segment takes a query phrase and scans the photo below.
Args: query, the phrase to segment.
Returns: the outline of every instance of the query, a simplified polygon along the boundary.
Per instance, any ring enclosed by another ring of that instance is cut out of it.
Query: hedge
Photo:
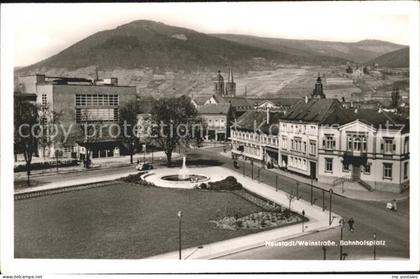
[[[31,163],[31,171],[34,170],[38,170],[45,169],[54,168],[57,166],[57,162],[55,161],[44,161],[46,162],[41,162]],[[74,166],[78,165],[78,161],[75,159],[70,159],[66,160],[60,160],[58,161],[58,166],[61,167],[65,167]],[[14,167],[14,172],[21,172],[26,171],[26,164],[22,164]]]

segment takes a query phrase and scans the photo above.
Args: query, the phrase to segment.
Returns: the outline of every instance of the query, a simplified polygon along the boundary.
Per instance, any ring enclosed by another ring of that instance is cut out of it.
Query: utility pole
[[[304,232],[304,226],[305,216],[305,212],[306,211],[302,210],[302,232]]]
[[[311,182],[310,197],[310,202],[312,206],[313,204],[313,180],[311,177]]]
[[[373,259],[376,260],[376,236],[377,238],[376,231],[373,235],[374,242],[373,249]]]
[[[340,260],[343,260],[343,247],[341,242],[343,241],[343,233],[344,223],[345,225],[344,219],[342,219],[339,221],[341,229],[340,236]]]
[[[333,191],[331,188],[329,191],[330,195],[329,204],[329,225],[333,224],[332,223],[332,199]]]
[[[179,222],[179,227],[178,238],[179,242],[178,240],[179,248],[179,260],[183,259],[182,258],[182,251],[181,234],[181,224],[183,213],[182,211],[178,211],[178,214],[177,214]]]

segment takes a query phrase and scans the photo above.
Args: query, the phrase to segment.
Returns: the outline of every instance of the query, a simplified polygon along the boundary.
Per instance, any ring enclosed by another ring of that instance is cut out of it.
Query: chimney
[[[269,124],[270,120],[270,113],[268,105],[266,108],[266,120],[267,126]]]
[[[305,102],[307,105],[308,101],[308,96],[305,96]]]

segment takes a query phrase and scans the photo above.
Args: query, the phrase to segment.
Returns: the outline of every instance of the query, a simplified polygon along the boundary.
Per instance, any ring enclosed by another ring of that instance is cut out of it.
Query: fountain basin
[[[161,179],[164,180],[175,182],[183,182],[187,181],[194,182],[201,182],[209,180],[209,179],[207,176],[191,174],[186,177],[181,177],[178,175],[170,175],[162,176]]]
[[[145,174],[140,177],[146,181],[154,184],[159,187],[172,188],[192,189],[193,188],[204,182],[212,182],[221,180],[226,178],[226,174],[221,167],[207,167],[205,168],[189,168],[189,177],[185,180],[180,180],[178,173],[179,169],[169,168],[161,168],[152,170]],[[191,177],[197,177],[200,179],[198,181],[192,180],[191,181]]]

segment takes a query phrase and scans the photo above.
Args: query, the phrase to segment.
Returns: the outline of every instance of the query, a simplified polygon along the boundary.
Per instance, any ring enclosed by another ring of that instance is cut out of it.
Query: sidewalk
[[[267,241],[276,241],[288,239],[332,228],[338,226],[341,217],[333,212],[332,215],[333,223],[329,226],[329,210],[324,211],[319,207],[301,199],[292,201],[291,210],[301,213],[304,209],[306,217],[310,220],[304,223],[305,229],[302,233],[302,224],[297,224],[239,237],[209,244],[203,245],[201,249],[197,247],[182,250],[183,258],[192,259],[212,259],[252,248],[264,246]],[[276,192],[274,188],[246,177],[239,176],[235,171],[221,167],[211,167],[207,169],[210,175],[213,173],[218,174],[222,173],[226,176],[233,175],[242,184],[244,188],[266,199],[287,207],[289,203],[288,193],[280,191]],[[177,251],[154,256],[147,259],[178,259],[178,251]]]
[[[361,190],[361,191],[346,189],[344,186],[344,193],[342,190],[341,186],[332,187],[331,185],[319,182],[314,180],[313,185],[318,188],[328,191],[333,188],[334,193],[338,195],[353,199],[368,201],[388,202],[394,199],[398,201],[403,200],[409,198],[409,191],[405,191],[402,193],[395,193],[378,191],[374,191],[370,192]],[[265,171],[269,171],[295,180],[296,181],[310,185],[311,183],[311,179],[295,174],[285,171],[278,169],[269,169],[265,168]],[[231,151],[221,152],[219,154],[225,157],[231,158]]]
[[[76,166],[59,168],[57,173],[56,168],[52,168],[40,170],[35,170],[31,171],[31,177],[35,177],[43,175],[50,175],[68,173],[82,171],[96,170],[106,168],[127,166],[131,165],[130,162],[130,156],[121,156],[117,157],[99,158],[92,159],[92,166],[88,169],[84,168],[81,164]],[[153,158],[155,162],[166,160],[166,154],[162,151],[153,152]],[[134,165],[138,160],[142,162],[144,159],[144,154],[138,153],[133,156],[133,159]],[[18,172],[14,173],[14,179],[26,179],[26,172]],[[177,159],[181,155],[175,152],[172,155],[172,159]],[[152,157],[152,153],[146,153],[145,158],[149,160],[149,162]]]
[[[64,188],[74,186],[94,183],[101,182],[111,181],[117,179],[133,174],[137,174],[139,171],[131,171],[133,170],[117,174],[107,175],[102,175],[99,179],[98,177],[82,178],[53,182],[40,186],[31,187],[27,188],[23,188],[15,190],[14,194],[23,194],[35,192],[46,191],[56,189]]]

